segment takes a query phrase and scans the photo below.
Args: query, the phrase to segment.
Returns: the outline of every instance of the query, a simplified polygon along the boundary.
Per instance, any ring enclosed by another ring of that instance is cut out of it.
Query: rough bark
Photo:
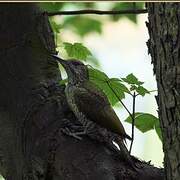
[[[85,137],[80,141],[61,133],[61,129],[77,122],[73,114],[68,108],[64,94],[64,86],[60,86],[58,82],[61,78],[57,63],[51,58],[50,53],[55,53],[55,47],[53,39],[53,34],[49,25],[47,15],[43,13],[33,4],[16,4],[8,3],[6,4],[0,4],[0,52],[1,56],[0,61],[0,173],[8,180],[93,180],[119,180],[123,179],[140,180],[158,180],[163,179],[163,170],[154,167],[144,162],[141,162],[132,157],[134,161],[139,168],[137,172],[133,170],[124,162],[123,158],[117,153],[113,152],[102,144]]]
[[[149,21],[147,24],[149,31],[150,38],[148,42],[149,51],[152,58],[152,62],[154,66],[154,72],[156,76],[157,82],[158,92],[157,101],[159,109],[160,125],[161,125],[163,140],[163,148],[165,155],[164,159],[164,163],[166,174],[166,180],[180,180],[180,93],[179,95],[180,89],[180,3],[148,3],[147,6],[148,7]]]

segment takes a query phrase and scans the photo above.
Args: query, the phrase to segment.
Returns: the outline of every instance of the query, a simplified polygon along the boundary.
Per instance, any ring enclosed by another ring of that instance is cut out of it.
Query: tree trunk
[[[72,112],[68,108],[64,94],[64,86],[60,86],[58,83],[61,78],[57,63],[52,59],[50,54],[55,54],[55,47],[52,33],[46,13],[42,13],[35,4],[22,4],[5,3],[0,5],[0,43],[0,51],[1,55],[0,64],[0,171],[6,180],[101,180],[119,180],[123,179],[130,180],[159,180],[163,179],[163,171],[137,159],[133,157],[132,158],[139,168],[136,172],[123,160],[121,153],[113,152],[103,144],[85,137],[80,141],[63,134],[60,130],[78,123]]]
[[[147,5],[149,16],[149,23],[147,24],[149,31],[150,38],[148,42],[149,51],[152,58],[152,62],[154,66],[154,72],[156,76],[157,81],[158,91],[157,102],[159,107],[159,111],[160,123],[162,131],[163,141],[163,149],[165,154],[164,161],[166,176],[167,180],[180,180],[180,93],[180,30],[180,3],[148,3]]]

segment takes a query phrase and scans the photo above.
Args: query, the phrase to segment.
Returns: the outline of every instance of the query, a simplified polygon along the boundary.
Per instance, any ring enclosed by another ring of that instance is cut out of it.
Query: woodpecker
[[[103,91],[99,89],[96,85],[89,80],[88,67],[81,62],[77,60],[64,60],[55,55],[52,56],[64,67],[68,77],[68,83],[65,89],[65,92],[68,104],[78,120],[84,125],[88,135],[88,128],[90,132],[94,128],[93,124],[97,124],[99,126],[104,128],[108,131],[112,132],[115,138],[113,140],[118,144],[120,148],[127,157],[124,158],[129,160],[128,161],[132,164],[129,153],[123,141],[127,138],[127,139],[131,140],[130,136],[126,134],[125,130],[121,122],[115,112],[111,106],[109,101],[107,97]]]

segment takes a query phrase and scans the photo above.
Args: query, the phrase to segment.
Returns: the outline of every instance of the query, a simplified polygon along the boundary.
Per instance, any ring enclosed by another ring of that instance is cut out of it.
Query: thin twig
[[[132,138],[130,146],[129,153],[131,154],[132,147],[134,139],[134,132],[135,118],[135,104],[136,94],[134,91],[133,98],[133,105],[132,118],[131,116],[132,120],[132,137],[131,135]]]
[[[99,10],[88,9],[86,10],[67,11],[63,11],[47,12],[48,17],[49,16],[62,15],[77,15],[90,14],[105,15],[113,15],[128,14],[140,14],[147,13],[147,9],[134,9],[120,10],[104,11]]]

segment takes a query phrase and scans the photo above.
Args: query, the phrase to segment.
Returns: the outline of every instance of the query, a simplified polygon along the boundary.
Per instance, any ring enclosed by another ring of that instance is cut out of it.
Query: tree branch
[[[90,14],[105,15],[113,15],[128,14],[140,14],[147,13],[147,9],[129,9],[125,10],[107,11],[96,10],[86,9],[88,10],[84,10],[70,11],[63,11],[47,12],[48,17],[49,16],[62,15],[77,15]]]

